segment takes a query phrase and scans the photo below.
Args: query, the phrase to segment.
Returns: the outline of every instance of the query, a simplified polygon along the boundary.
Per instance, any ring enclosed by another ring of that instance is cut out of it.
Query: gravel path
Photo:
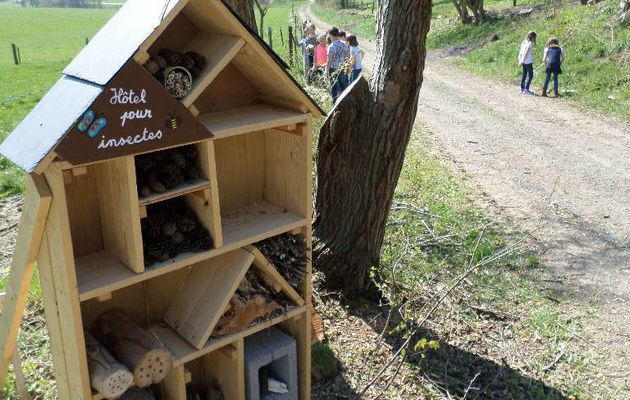
[[[466,175],[480,191],[479,201],[498,217],[511,226],[530,235],[538,245],[542,263],[550,268],[550,276],[545,277],[546,284],[569,295],[569,300],[582,310],[593,304],[598,310],[594,323],[589,329],[596,347],[609,352],[609,370],[604,373],[614,378],[628,379],[630,371],[630,124],[595,112],[580,110],[565,100],[519,95],[517,86],[482,78],[461,70],[454,66],[449,58],[430,52],[420,97],[417,122],[433,140],[438,151],[453,163],[456,170]],[[373,44],[361,40],[362,45],[367,52],[366,63],[372,68],[375,53]],[[304,17],[311,19],[321,28],[328,26],[312,16],[309,6],[301,10]]]

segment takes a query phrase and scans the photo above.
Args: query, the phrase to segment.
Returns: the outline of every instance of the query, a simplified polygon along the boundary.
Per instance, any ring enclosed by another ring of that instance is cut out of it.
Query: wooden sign
[[[56,150],[58,156],[74,165],[83,164],[156,150],[208,139],[212,137],[211,133],[176,99],[169,94],[163,86],[140,65],[131,59],[104,89],[94,102],[75,123]]]

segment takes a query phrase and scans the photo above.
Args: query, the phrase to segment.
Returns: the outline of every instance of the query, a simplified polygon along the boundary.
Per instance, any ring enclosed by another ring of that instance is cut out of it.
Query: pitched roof
[[[175,18],[191,0],[130,0],[107,23],[65,69],[61,78],[0,146],[0,153],[28,173],[36,172],[43,160],[52,152],[75,122],[104,89],[104,87],[137,52],[152,36]],[[221,1],[225,7],[239,23],[231,28],[229,33],[238,36],[247,35],[246,41],[264,51],[264,57],[273,62],[271,67],[281,71],[281,76],[299,90],[293,90],[300,102],[304,103],[313,114],[320,115],[326,114],[287,71],[288,67],[267,45],[259,36],[249,29],[231,8]],[[225,27],[226,21],[223,15],[218,16],[206,12],[204,23],[211,17],[217,25]],[[273,76],[263,76],[254,72],[247,78],[263,79],[266,87],[272,88]],[[248,66],[264,64],[263,59],[247,61]],[[212,2],[208,1],[202,6],[215,6],[218,1]],[[227,23],[232,22],[227,14]],[[243,60],[234,62],[243,64]],[[190,14],[190,18],[198,18]],[[198,7],[194,11],[200,11]]]

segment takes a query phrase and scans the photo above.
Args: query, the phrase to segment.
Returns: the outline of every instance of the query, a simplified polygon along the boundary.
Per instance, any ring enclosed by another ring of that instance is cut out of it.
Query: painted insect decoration
[[[83,115],[81,119],[77,125],[77,129],[82,133],[87,132],[88,136],[92,138],[96,137],[102,129],[106,127],[108,122],[106,118],[102,117],[96,118],[95,110],[89,109]]]
[[[173,130],[177,130],[179,125],[182,121],[182,119],[180,116],[176,116],[176,115],[172,113],[170,114],[169,115],[169,119],[165,121],[165,126]]]

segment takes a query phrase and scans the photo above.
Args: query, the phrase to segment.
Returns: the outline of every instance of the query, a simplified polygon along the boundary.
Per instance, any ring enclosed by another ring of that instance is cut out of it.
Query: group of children
[[[364,52],[359,46],[357,37],[353,35],[346,36],[345,32],[341,31],[336,27],[332,27],[327,33],[318,35],[314,23],[306,26],[304,44],[308,59],[308,80],[313,81],[316,77],[320,76],[330,83],[332,100],[335,104],[339,96],[350,84],[360,77],[363,68],[362,64]]]
[[[565,57],[564,51],[560,45],[558,39],[552,37],[548,39],[543,52],[543,63],[546,68],[546,77],[542,92],[542,97],[548,97],[547,92],[552,75],[554,86],[553,90],[556,97],[559,97],[559,84],[558,77],[562,72],[561,66],[564,61]],[[537,36],[536,32],[530,31],[521,45],[518,61],[520,66],[522,66],[521,93],[524,94],[534,95],[535,93],[529,89],[534,75],[534,67],[533,69],[534,55],[533,50],[536,43]]]

